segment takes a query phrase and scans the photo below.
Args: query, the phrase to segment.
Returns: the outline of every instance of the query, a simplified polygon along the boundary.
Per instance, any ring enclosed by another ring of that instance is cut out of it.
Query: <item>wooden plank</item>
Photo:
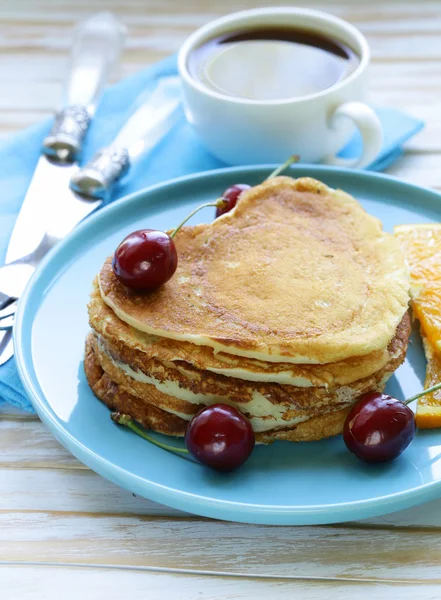
[[[401,34],[409,35],[421,29],[436,32],[436,21],[439,17],[439,5],[435,2],[422,2],[417,5],[408,1],[403,2],[359,1],[334,2],[331,0],[323,2],[312,1],[307,4],[312,8],[322,9],[347,19],[358,26],[374,31],[382,31],[389,37]],[[226,0],[220,5],[213,4],[210,0],[191,1],[183,4],[178,0],[159,0],[131,1],[129,5],[117,0],[107,0],[106,7],[133,24],[160,25],[170,28],[178,26],[188,27],[201,24],[207,20],[233,11],[262,6],[267,6],[266,0]],[[19,10],[3,0],[0,4],[0,17],[3,23],[19,26],[24,33],[39,31],[61,33],[75,20],[96,11],[102,10],[101,0],[69,0],[62,3],[56,0],[49,1],[21,0]],[[290,2],[282,1],[280,5],[290,5]]]
[[[0,467],[18,468],[22,467],[43,468],[60,467],[82,469],[86,468],[61,446],[45,426],[39,421],[37,416],[25,413],[20,415],[0,415]]]
[[[11,419],[30,418],[34,420],[38,419],[36,415],[22,410],[11,405],[3,401],[0,405],[0,419]]]
[[[250,576],[333,578],[359,580],[408,582],[423,581],[440,584],[441,539],[437,530],[354,526],[300,527],[270,527],[184,518],[170,519],[144,516],[30,512],[0,511],[0,561],[55,563],[177,569],[214,572],[218,574],[243,574]]]
[[[267,579],[257,579],[192,575],[163,572],[148,572],[140,570],[124,570],[93,568],[84,569],[76,567],[59,566],[55,567],[24,565],[0,565],[0,577],[2,589],[2,600],[32,600],[36,598],[36,589],[43,600],[77,600],[79,596],[91,600],[119,600],[124,597],[133,600],[169,600],[173,598],[180,600],[194,600],[198,598],[205,600],[237,600],[253,598],[255,600],[291,600],[296,597],[305,600],[321,600],[325,598],[337,598],[341,600],[373,600],[388,600],[392,597],[404,600],[433,600],[440,596],[440,587],[436,585],[408,585],[404,584],[352,583],[333,581],[314,581]],[[68,580],[71,584],[65,585]]]
[[[441,155],[437,153],[419,153],[405,152],[403,156],[398,159],[386,172],[387,173],[401,178],[412,183],[436,189],[441,189]]]
[[[185,513],[156,503],[131,493],[106,480],[88,469],[79,470],[14,468],[15,469],[0,469],[0,511],[7,511],[12,510],[59,513],[66,512],[80,514],[121,514],[167,516],[185,516]]]

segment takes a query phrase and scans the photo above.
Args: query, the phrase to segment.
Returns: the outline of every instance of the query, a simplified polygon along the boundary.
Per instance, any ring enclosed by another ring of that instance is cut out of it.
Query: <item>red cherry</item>
[[[154,290],[169,280],[176,270],[178,259],[174,242],[166,232],[149,229],[135,231],[127,236],[116,249],[112,263],[113,271],[120,282],[133,289],[143,291]]]
[[[235,184],[227,189],[222,195],[222,196],[227,202],[226,206],[217,208],[215,216],[216,218],[232,210],[236,205],[238,199],[243,191],[250,189],[251,186],[247,184]]]
[[[416,431],[416,425],[413,411],[402,402],[386,394],[375,392],[370,392],[361,396],[359,400],[354,406],[345,420],[343,436],[347,448],[361,460],[368,463],[377,463],[390,461],[397,457],[404,451],[414,438]]]
[[[202,409],[195,415],[186,430],[185,440],[188,451],[200,462],[216,470],[226,472],[231,471],[241,466],[249,457],[255,445],[255,437],[249,420],[234,407],[224,404],[215,404]]]

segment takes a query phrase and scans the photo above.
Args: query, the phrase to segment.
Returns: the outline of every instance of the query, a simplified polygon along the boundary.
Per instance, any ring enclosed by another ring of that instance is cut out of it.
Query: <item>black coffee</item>
[[[330,87],[350,75],[359,64],[359,57],[350,47],[334,39],[312,32],[290,28],[273,28],[269,27],[236,32],[213,38],[192,51],[188,60],[188,68],[191,75],[213,90],[234,97],[258,100],[273,100],[295,98],[317,93]]]

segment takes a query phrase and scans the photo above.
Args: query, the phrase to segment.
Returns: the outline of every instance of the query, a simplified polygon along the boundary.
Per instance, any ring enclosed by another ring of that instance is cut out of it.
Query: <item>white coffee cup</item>
[[[248,10],[232,14],[211,22],[194,32],[185,42],[179,51],[178,66],[183,88],[184,105],[187,119],[206,148],[225,163],[237,165],[276,162],[284,162],[291,154],[299,154],[303,163],[323,162],[329,164],[362,167],[373,161],[380,151],[382,142],[382,129],[378,118],[372,109],[364,103],[367,90],[367,70],[370,59],[370,51],[366,39],[357,28],[331,15],[319,11],[290,7],[279,7]],[[352,73],[325,90],[303,97],[278,100],[258,100],[229,96],[208,87],[189,73],[188,59],[191,52],[207,41],[220,35],[236,31],[270,26],[294,27],[327,36],[348,45],[358,55],[360,62]],[[353,135],[355,128],[359,129],[363,143],[363,148],[360,156],[353,160],[341,159],[336,156]]]

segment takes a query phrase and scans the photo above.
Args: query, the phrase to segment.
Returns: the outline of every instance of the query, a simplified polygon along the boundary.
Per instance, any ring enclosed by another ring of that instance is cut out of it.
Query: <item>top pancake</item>
[[[319,365],[315,364],[300,364],[277,362],[265,362],[215,351],[207,346],[197,346],[188,342],[179,341],[140,332],[119,319],[109,307],[104,303],[94,282],[93,288],[88,308],[90,325],[97,334],[107,342],[127,352],[141,352],[146,361],[153,359],[168,363],[187,363],[202,371],[250,381],[277,383],[299,387],[330,387],[350,384],[360,379],[368,377],[383,368],[391,359],[389,348],[358,357],[352,357],[343,361]]]
[[[113,274],[110,258],[104,265],[98,278],[102,297],[122,321],[143,332],[211,347],[216,351],[274,362],[313,363],[330,363],[384,349],[392,338],[398,325],[407,309],[409,282],[403,256],[394,237],[382,231],[381,222],[366,213],[353,198],[341,191],[331,189],[314,179],[277,177],[243,193],[235,209],[210,224],[183,228],[175,238],[179,259],[178,269],[171,280],[154,292],[141,294],[122,285]]]

